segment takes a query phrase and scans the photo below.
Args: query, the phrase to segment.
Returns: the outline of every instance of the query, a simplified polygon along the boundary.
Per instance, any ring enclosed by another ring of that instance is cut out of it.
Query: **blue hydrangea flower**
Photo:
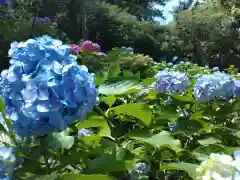
[[[235,87],[233,78],[228,74],[220,72],[216,72],[213,74],[207,75],[203,75],[200,77],[199,77],[197,82],[194,87],[194,96],[196,100],[200,102],[204,102],[212,100],[221,99],[227,99],[233,97],[233,95],[234,87]]]
[[[85,129],[81,129],[78,133],[78,136],[82,137],[86,136],[90,136],[93,135],[93,132],[89,130],[84,128]]]
[[[219,71],[219,67],[215,67],[211,70],[214,72],[218,72]]]
[[[0,0],[0,5],[5,5],[9,3],[9,0]]]
[[[234,81],[235,85],[234,90],[234,96],[240,96],[240,80],[235,79]]]
[[[157,77],[157,81],[154,83],[153,87],[156,92],[165,93],[180,93],[185,91],[189,83],[189,79],[185,73],[183,72],[168,70],[161,70],[163,71],[159,71],[155,76],[156,79]]]
[[[13,172],[16,159],[12,149],[10,148],[4,147],[6,146],[1,146],[0,149],[0,179],[6,179],[10,178],[8,176],[12,174]]]
[[[98,93],[94,83],[94,76],[88,72],[88,69],[84,66],[79,66],[76,61],[77,57],[70,54],[70,47],[67,45],[63,45],[61,41],[47,36],[43,36],[35,39],[30,39],[25,42],[16,43],[16,42],[12,43],[9,51],[9,55],[12,59],[10,61],[10,68],[2,72],[0,84],[2,88],[0,91],[1,96],[4,98],[6,106],[6,116],[13,121],[12,123],[14,128],[19,136],[44,135],[56,130],[61,131],[65,130],[69,124],[73,123],[75,119],[84,119],[87,112],[91,112],[93,106],[97,101]]]
[[[148,164],[144,163],[140,163],[140,162],[136,164],[136,169],[134,170],[130,170],[128,171],[130,175],[130,179],[132,180],[136,179],[139,175],[146,175],[150,172],[150,168]]]
[[[170,62],[169,61],[168,66],[173,66],[173,64],[174,63]]]

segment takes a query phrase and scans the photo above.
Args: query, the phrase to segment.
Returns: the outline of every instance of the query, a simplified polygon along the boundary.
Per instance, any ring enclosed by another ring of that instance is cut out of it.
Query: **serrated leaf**
[[[101,84],[100,85],[98,89],[100,94],[111,95],[117,95],[124,94],[132,92],[137,92],[140,88],[141,90],[142,85],[140,84],[140,80],[135,77],[115,77],[117,78],[112,78],[106,81]]]
[[[187,172],[190,177],[194,180],[197,179],[197,172],[196,170],[199,166],[195,164],[187,163],[179,162],[181,163],[174,163],[164,164],[161,166],[161,170],[169,170],[173,169],[174,170],[181,170]]]
[[[181,145],[179,140],[175,140],[171,135],[170,133],[166,131],[163,131],[159,133],[154,135],[151,135],[143,133],[129,133],[129,137],[133,139],[135,139],[148,144],[152,145],[153,147],[160,148],[166,146],[164,147],[169,147],[174,150],[176,151],[180,151],[181,149]]]
[[[42,142],[41,143],[42,145],[47,147],[50,148],[56,149],[60,148],[69,149],[73,146],[74,142],[74,137],[66,135],[66,132],[62,132],[58,133],[54,132],[53,133],[42,139],[41,140]]]
[[[105,175],[103,175],[96,174],[90,175],[78,174],[68,173],[70,174],[65,174],[61,176],[60,180],[113,180],[116,179]]]
[[[114,110],[117,115],[125,115],[132,116],[139,119],[140,120],[146,125],[149,125],[151,123],[152,119],[152,112],[148,105],[143,103],[133,103],[131,104],[126,104],[122,105],[112,108],[113,112]]]
[[[199,143],[204,146],[212,144],[222,143],[221,142],[220,140],[213,137],[209,137],[201,140],[198,140]]]
[[[111,131],[106,120],[105,121],[104,117],[93,114],[94,115],[89,116],[87,120],[84,121],[77,124],[77,128],[79,129],[88,128],[98,127],[100,131],[99,130],[99,135],[101,136],[110,137],[111,139]]]

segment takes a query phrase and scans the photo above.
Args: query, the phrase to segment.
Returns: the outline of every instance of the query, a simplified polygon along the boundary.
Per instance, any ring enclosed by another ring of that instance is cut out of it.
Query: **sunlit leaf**
[[[111,95],[116,95],[125,94],[131,92],[136,92],[142,88],[142,85],[140,84],[140,80],[135,77],[115,77],[117,78],[112,78],[106,81],[101,84],[100,85],[98,89],[100,94]]]
[[[106,120],[105,121],[104,117],[93,114],[94,115],[89,116],[87,120],[84,121],[77,124],[77,127],[79,130],[85,128],[91,128],[95,127],[99,128],[99,135],[102,136],[111,137],[111,131]]]
[[[210,137],[203,139],[197,141],[202,145],[206,145],[215,144],[222,142],[220,140],[213,137]]]
[[[116,179],[105,175],[93,174],[92,175],[78,174],[68,173],[70,174],[65,174],[61,176],[60,180],[113,180]]]
[[[100,99],[104,102],[111,108],[114,103],[115,103],[116,99],[116,97],[112,95],[107,95],[109,96],[104,97],[106,96],[101,96]]]
[[[149,125],[151,123],[152,117],[152,112],[148,105],[143,103],[133,103],[131,104],[126,104],[122,105],[112,108],[113,112],[114,110],[117,115],[125,115],[132,116],[139,119],[140,120],[146,125]]]
[[[185,163],[182,162],[178,163],[174,163],[164,164],[161,166],[161,170],[181,170],[187,172],[190,177],[194,180],[197,179],[197,173],[196,169],[198,168],[198,165],[189,163]]]
[[[174,150],[177,151],[181,151],[181,146],[180,141],[173,138],[170,133],[166,131],[163,131],[159,133],[154,135],[151,135],[143,133],[129,133],[129,137],[140,141],[151,145],[157,148],[166,147],[164,146],[169,147]]]
[[[42,139],[40,140],[42,140],[41,144],[46,147],[55,149],[56,148],[60,148],[69,149],[73,146],[74,142],[74,137],[66,135],[66,133],[65,132],[61,132],[59,133],[53,132],[53,133]]]

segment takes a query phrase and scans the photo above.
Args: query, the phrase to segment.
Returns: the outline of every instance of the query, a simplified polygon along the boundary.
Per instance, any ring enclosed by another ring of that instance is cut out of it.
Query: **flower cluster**
[[[128,171],[130,175],[130,179],[133,180],[140,176],[145,175],[147,175],[149,173],[150,169],[149,165],[145,163],[140,163],[140,162],[136,164],[136,169],[134,170],[130,170]]]
[[[48,17],[41,18],[37,17],[35,17],[34,16],[33,21],[37,23],[42,23],[51,24],[55,26],[58,24],[56,22],[52,22],[52,20]]]
[[[219,99],[223,99],[233,97],[234,93],[235,84],[233,79],[231,76],[231,75],[221,72],[215,72],[215,73],[208,75],[202,75],[202,76],[198,78],[197,82],[194,88],[194,96],[197,101],[201,102]]]
[[[81,46],[81,51],[86,52],[100,52],[101,50],[100,45],[96,43],[94,43],[91,41],[84,41]]]
[[[239,166],[239,161],[238,157],[235,156],[235,160],[231,157],[233,156],[222,154],[213,154],[212,152],[209,159],[202,162],[200,166],[196,170],[198,174],[198,180],[225,180],[227,179],[232,180],[236,180],[240,179]]]
[[[84,66],[79,66],[76,61],[77,57],[70,54],[70,47],[67,45],[63,45],[60,40],[53,39],[48,36],[44,36],[34,39],[30,39],[25,42],[13,42],[9,51],[9,55],[12,59],[10,61],[10,68],[1,72],[1,86],[0,95],[4,98],[6,106],[6,116],[13,121],[12,123],[14,128],[19,136],[43,135],[51,132],[55,130],[60,131],[66,129],[68,125],[74,122],[75,118],[84,119],[87,112],[91,111],[93,106],[97,101],[98,93],[94,83],[94,76],[88,72],[88,69]]]
[[[156,92],[163,93],[180,93],[185,91],[189,83],[189,79],[185,73],[177,71],[167,70],[161,70],[163,71],[159,71],[155,76],[156,79],[157,77],[157,81],[153,84],[153,87]]]
[[[134,52],[134,49],[131,47],[122,46],[121,49],[127,52]]]
[[[81,51],[81,47],[79,45],[75,44],[69,44],[71,53],[73,54],[77,54]]]
[[[0,0],[0,5],[4,5],[9,4],[9,0]]]
[[[102,56],[106,56],[106,54],[102,52],[101,53],[101,48],[99,44],[91,42],[92,41],[84,41],[81,46],[76,44],[70,44],[70,49],[72,54],[78,54],[80,52],[94,52],[97,54],[95,55]]]
[[[79,138],[80,137],[89,136],[93,135],[93,132],[89,130],[84,128],[85,129],[81,129],[78,133]]]
[[[12,149],[10,148],[4,147],[6,146],[1,146],[0,149],[0,179],[4,179],[5,178],[7,179],[9,175],[11,175],[14,169],[15,161],[16,159]]]

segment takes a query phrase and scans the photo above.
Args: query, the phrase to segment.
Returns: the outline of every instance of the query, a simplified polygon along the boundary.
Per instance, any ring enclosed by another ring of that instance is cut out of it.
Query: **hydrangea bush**
[[[10,66],[7,70],[2,71],[0,81],[1,91],[0,111],[3,118],[0,128],[0,155],[1,159],[0,178],[11,179],[39,179],[43,180],[56,179],[66,180],[79,179],[92,179],[121,180],[130,179],[159,180],[163,179],[172,180],[178,179],[191,180],[240,180],[240,171],[239,144],[240,140],[239,91],[239,74],[231,67],[223,71],[217,68],[202,67],[188,62],[164,62],[159,63],[149,60],[149,68],[145,71],[132,71],[128,68],[124,68],[116,58],[123,56],[131,58],[136,55],[129,47],[116,48],[107,55],[104,68],[90,69],[96,73],[92,75],[82,61],[92,63],[104,57],[96,55],[101,52],[99,47],[88,41],[83,44],[84,48],[75,44],[65,45],[60,41],[47,36],[43,36],[22,42],[13,42],[9,50]],[[87,53],[80,50],[88,48]]]

